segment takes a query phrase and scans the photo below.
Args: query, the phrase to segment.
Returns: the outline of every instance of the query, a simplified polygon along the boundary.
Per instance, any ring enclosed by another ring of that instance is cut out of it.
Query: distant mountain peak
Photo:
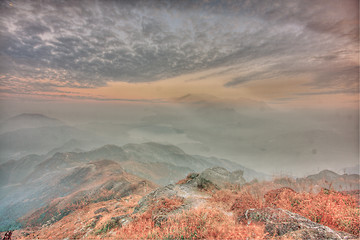
[[[122,151],[122,147],[121,147],[117,145],[112,144],[109,144],[105,145],[101,147],[97,148],[93,150],[94,152],[97,151],[114,151],[114,150],[116,151],[121,149]]]
[[[0,132],[7,132],[21,129],[30,128],[51,127],[58,126],[62,126],[66,125],[66,124],[59,120],[54,118],[49,117],[45,115],[37,113],[23,113],[18,115],[17,115],[7,119],[1,123],[0,124]]]
[[[32,120],[52,121],[61,123],[63,124],[60,120],[46,116],[46,115],[38,113],[23,113],[18,115],[17,115],[10,118],[6,121],[12,121]]]
[[[334,175],[338,176],[338,174],[330,170],[325,169],[325,170],[320,171],[319,174],[322,175]]]
[[[185,154],[185,152],[180,148],[174,145],[170,144],[165,144],[154,142],[144,142],[146,143],[136,144],[127,144],[122,147],[125,149],[136,149],[140,150],[141,149],[145,150],[146,149],[150,149],[154,150],[156,149],[178,154]]]
[[[326,169],[319,172],[319,173],[307,176],[306,179],[311,179],[316,180],[325,179],[330,181],[331,180],[336,179],[342,175],[340,175],[332,171]]]
[[[244,98],[238,98],[234,99],[226,98],[219,98],[219,97],[208,94],[194,94],[190,93],[174,99],[174,102],[186,104],[203,105],[208,106],[206,105],[211,105],[236,107],[261,110],[266,110],[271,108],[265,103],[265,102],[254,99]]]
[[[50,118],[46,116],[46,115],[38,113],[23,113],[21,114],[20,114],[16,116],[12,117],[14,118],[19,117],[33,117],[46,118]]]
[[[176,102],[189,103],[199,103],[214,102],[218,102],[222,101],[218,98],[212,95],[206,94],[192,94],[190,93],[183,96],[179,97],[175,99]]]

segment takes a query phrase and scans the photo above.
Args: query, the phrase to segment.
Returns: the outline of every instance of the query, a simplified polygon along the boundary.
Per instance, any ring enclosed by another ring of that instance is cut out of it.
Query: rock
[[[287,239],[305,239],[309,240],[328,239],[358,239],[354,236],[350,236],[352,235],[341,233],[343,232],[338,232],[338,237],[333,237],[335,236],[331,233],[327,232],[323,232],[319,231],[316,229],[302,229],[300,230],[289,232],[283,235],[282,238]]]
[[[215,168],[210,168],[205,170],[201,173],[197,179],[198,179],[199,186],[202,186],[203,183],[209,182],[213,184],[219,188],[225,187],[225,185],[228,181],[229,183],[229,177],[230,173],[224,168],[218,167],[213,167]]]
[[[191,173],[180,183],[175,185],[171,184],[161,188],[155,190],[144,197],[140,200],[135,208],[133,213],[144,212],[149,209],[156,200],[162,198],[174,198],[187,199],[186,203],[184,203],[181,209],[189,208],[192,206],[196,206],[205,200],[202,199],[208,197],[204,191],[200,191],[200,189],[209,189],[214,188],[219,189],[224,188],[232,184],[241,185],[245,183],[243,176],[243,171],[240,170],[232,172],[227,171],[225,168],[219,167],[213,167],[206,170],[199,174],[195,173]]]
[[[105,207],[101,207],[103,208],[100,208],[94,211],[94,214],[96,214],[100,213],[105,212],[109,213],[109,210]]]
[[[153,221],[155,226],[159,226],[160,227],[162,223],[167,221],[168,217],[168,214],[164,213],[164,214],[159,213],[157,214],[153,216],[152,215],[152,219]]]
[[[241,170],[236,170],[238,171],[234,171],[230,173],[230,179],[229,177],[230,183],[235,184],[237,184],[242,185],[246,183],[245,179],[243,177],[243,173],[245,173]]]
[[[99,214],[100,215],[96,215],[92,218],[99,219],[102,217],[103,217],[103,216]]]
[[[289,232],[297,231],[297,230],[301,229],[300,225],[295,222],[274,223],[273,223],[272,222],[265,224],[265,230],[269,235],[270,236],[281,236]]]
[[[330,228],[317,223],[313,222],[306,218],[298,214],[285,210],[277,208],[268,208],[256,209],[250,209],[246,210],[244,214],[237,219],[240,221],[246,221],[249,223],[253,221],[258,222],[265,222],[265,232],[268,233],[268,237],[271,238],[275,237],[276,238],[282,237],[283,238],[306,239],[356,239],[356,236],[352,235],[348,233],[340,232],[335,231]]]
[[[93,217],[94,219],[88,226],[88,227],[93,228],[94,228],[100,219],[100,218],[104,216],[101,215],[97,215]]]
[[[175,189],[175,185],[171,184],[164,187],[160,188],[159,188],[150,193],[144,197],[139,201],[137,206],[135,208],[133,213],[144,212],[149,208],[155,199],[158,199],[162,197],[170,198],[176,196],[177,196],[177,192]]]
[[[243,171],[239,170],[232,172],[230,172],[224,168],[220,167],[215,167],[211,168],[208,168],[198,175],[192,175],[191,178],[188,175],[188,179],[194,179],[187,182],[187,183],[195,185],[199,188],[203,189],[204,188],[208,188],[212,186],[216,188],[216,189],[220,189],[225,188],[231,185],[242,185],[246,183],[245,179],[243,177]]]
[[[21,235],[25,237],[29,236],[31,234],[27,232],[21,232]]]
[[[200,175],[197,173],[191,173],[186,177],[189,179],[194,179]]]
[[[112,221],[121,227],[126,225],[130,223],[132,220],[132,219],[129,214],[125,214],[127,215],[123,215],[114,217],[111,218]]]

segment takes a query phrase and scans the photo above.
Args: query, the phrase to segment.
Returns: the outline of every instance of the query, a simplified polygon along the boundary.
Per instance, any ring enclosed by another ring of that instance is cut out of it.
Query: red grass
[[[209,200],[204,202],[200,207],[187,210],[183,207],[185,199],[179,198],[167,198],[155,199],[150,205],[149,209],[145,212],[132,215],[133,221],[124,227],[117,226],[100,234],[96,235],[97,229],[102,228],[113,215],[104,213],[104,217],[89,234],[89,238],[93,237],[99,239],[103,238],[116,239],[265,239],[264,224],[254,222],[248,225],[244,222],[239,222],[236,218],[244,213],[248,208],[255,208],[272,207],[285,209],[299,214],[313,221],[330,227],[335,230],[344,231],[359,236],[360,212],[357,199],[352,196],[329,190],[324,190],[317,194],[304,192],[298,193],[289,188],[278,188],[279,185],[269,182],[248,185],[236,190],[225,189],[214,192]],[[72,225],[76,226],[77,216],[76,211],[53,225],[53,229],[59,229],[59,226],[66,226],[60,232]],[[69,206],[80,210],[95,205],[90,212],[86,224],[92,221],[92,212],[101,206],[91,203],[83,207],[81,201]],[[131,213],[136,204],[138,198],[130,203],[122,203],[132,208],[125,213]],[[74,235],[75,228],[66,232],[62,232],[62,236],[66,237]],[[49,229],[43,228],[44,236],[49,236],[53,234]],[[67,220],[69,225],[63,225]],[[115,207],[112,211],[116,211]]]
[[[253,194],[249,193],[247,188],[245,188],[239,192],[234,192],[227,190],[220,190],[214,194],[211,200],[212,201],[225,208],[231,206],[230,210],[236,213],[237,216],[241,216],[244,212],[246,210],[250,208],[273,207],[285,209],[301,215],[313,221],[327,226],[335,230],[344,231],[359,236],[360,226],[360,209],[356,198],[352,196],[329,190],[324,190],[317,194],[311,193],[298,193],[289,188],[282,188],[270,191],[261,197],[257,194]],[[258,192],[265,192],[260,188]]]
[[[183,212],[177,215],[169,216],[168,220],[164,222],[161,226],[155,226],[150,218],[141,216],[129,225],[118,230],[116,237],[120,239],[130,239],[134,238],[139,239],[222,239],[264,239],[264,227],[260,224],[252,224],[248,225],[240,224],[236,224],[233,218],[226,215],[221,211],[216,209],[200,208],[195,210]]]
[[[359,236],[360,227],[360,209],[355,198],[351,196],[342,194],[338,192],[328,190],[324,190],[317,194],[305,193],[299,193],[288,191],[284,191],[279,194],[276,199],[268,199],[266,204],[270,206],[276,205],[274,206],[281,208],[297,213],[314,221],[334,229],[351,233]]]
[[[141,217],[147,219],[151,219],[154,221],[158,221],[159,218],[168,214],[173,211],[178,209],[183,203],[183,199],[177,198],[163,198],[159,199],[153,204],[151,208],[144,213],[143,213]]]

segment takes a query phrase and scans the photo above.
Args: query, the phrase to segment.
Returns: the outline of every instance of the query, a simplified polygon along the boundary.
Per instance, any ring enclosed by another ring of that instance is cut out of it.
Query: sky
[[[102,101],[164,101],[190,93],[205,93],[235,100],[240,97],[261,100],[273,105],[308,107],[314,106],[323,107],[353,107],[357,104],[359,64],[358,0],[333,1],[322,0],[310,1],[236,1],[228,0],[186,1],[1,1],[0,54],[0,90],[2,99],[28,98],[97,100]]]
[[[339,157],[347,155],[346,166],[355,165],[358,160],[359,130],[359,2],[355,0],[198,0],[164,1],[146,0],[117,1],[113,0],[43,1],[5,0],[0,2],[0,119],[26,112],[35,112],[74,122],[99,120],[102,116],[115,121],[121,119],[128,122],[143,121],[151,116],[155,125],[166,124],[183,130],[191,145],[195,140],[203,144],[202,148],[215,148],[210,154],[232,158],[239,156],[240,149],[254,168],[261,163],[264,169],[269,168],[269,156],[273,160],[283,155],[275,167],[280,167],[296,154],[293,166],[301,166],[303,161],[310,163],[315,161],[312,152],[317,152],[318,167],[325,168],[328,161],[335,168],[340,168]],[[189,114],[188,110],[179,110],[170,104],[206,100],[214,109],[190,112],[199,116],[192,118],[184,117],[184,122],[170,123],[163,119],[177,119],[174,114]],[[237,108],[238,116],[230,110],[235,106],[245,106],[249,108],[262,108],[280,111],[263,114],[247,115]],[[316,138],[322,151],[314,151],[310,141]],[[222,133],[205,129],[206,125],[223,129]],[[136,132],[137,136],[146,133],[137,129],[131,129],[127,134]],[[217,135],[223,138],[222,144],[217,143]],[[272,148],[272,153],[263,151]],[[241,146],[236,145],[239,139]]]

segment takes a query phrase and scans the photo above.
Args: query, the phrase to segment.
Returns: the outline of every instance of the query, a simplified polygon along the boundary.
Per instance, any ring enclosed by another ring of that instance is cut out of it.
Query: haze
[[[357,0],[329,1],[186,1],[82,1],[60,2],[28,1],[1,1],[0,20],[0,116],[4,123],[11,117],[24,113],[39,113],[61,121],[91,135],[82,145],[84,151],[107,144],[123,145],[129,143],[157,142],[176,145],[188,153],[229,159],[258,171],[270,174],[284,173],[299,176],[325,169],[338,171],[359,164],[359,4]],[[15,129],[2,129],[3,134]],[[53,149],[43,149],[42,155]]]

